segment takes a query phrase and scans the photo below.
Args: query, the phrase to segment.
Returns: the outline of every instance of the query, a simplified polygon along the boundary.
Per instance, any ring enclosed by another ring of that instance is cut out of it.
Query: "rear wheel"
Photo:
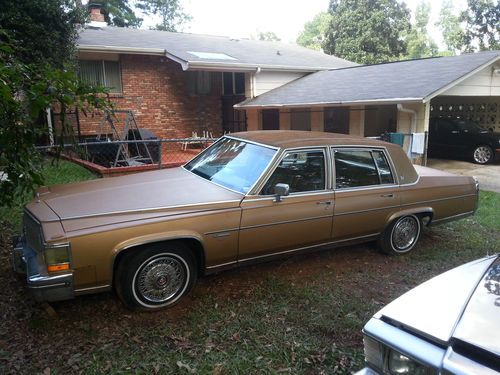
[[[472,155],[473,159],[474,162],[480,164],[486,164],[492,161],[494,155],[493,152],[492,148],[486,145],[481,145],[476,147],[473,151]]]
[[[196,282],[196,273],[195,260],[189,248],[181,243],[175,242],[151,246],[126,255],[118,265],[115,282],[118,295],[129,308],[138,309],[156,309],[174,305],[181,297],[189,292]]]
[[[391,255],[400,255],[409,252],[416,244],[419,238],[421,230],[421,221],[416,215],[406,215],[394,220],[385,230],[379,240],[379,246],[382,252]]]

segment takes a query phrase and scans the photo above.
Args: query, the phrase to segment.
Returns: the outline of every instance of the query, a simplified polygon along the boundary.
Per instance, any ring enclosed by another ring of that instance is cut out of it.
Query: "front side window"
[[[286,154],[261,191],[261,195],[270,195],[274,194],[274,186],[279,183],[288,184],[290,189],[290,193],[306,192],[323,190],[326,188],[325,181],[325,159],[323,151],[302,151],[290,152]]]
[[[122,88],[120,67],[118,61],[90,60],[81,60],[79,63],[79,75],[82,81],[90,84],[103,86],[109,88],[111,93],[122,93]]]
[[[395,183],[387,160],[383,152],[379,150],[335,150],[334,155],[335,163],[336,185],[336,189],[360,187]]]
[[[250,189],[257,181],[269,164],[276,152],[274,149],[230,138],[224,138],[186,164],[184,168],[208,180],[240,193],[247,193]]]

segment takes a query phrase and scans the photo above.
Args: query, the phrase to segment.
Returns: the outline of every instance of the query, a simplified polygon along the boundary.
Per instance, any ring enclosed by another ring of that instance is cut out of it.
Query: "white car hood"
[[[478,341],[482,343],[480,347],[499,354],[500,342],[495,334],[491,334],[493,322],[499,322],[500,312],[500,307],[494,304],[495,297],[489,293],[481,281],[490,267],[498,256],[492,256],[465,264],[442,274],[426,282],[411,290],[392,302],[377,313],[376,317],[390,320],[393,324],[400,325],[431,340],[444,345],[448,344],[452,337],[456,337],[473,345],[479,345]],[[485,348],[483,338],[485,332],[489,333],[491,340],[485,344],[490,347]]]

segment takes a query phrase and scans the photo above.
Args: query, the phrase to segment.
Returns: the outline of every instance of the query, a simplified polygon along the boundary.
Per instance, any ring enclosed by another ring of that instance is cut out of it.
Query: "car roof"
[[[274,147],[285,148],[332,145],[330,146],[364,146],[387,147],[389,143],[372,139],[351,135],[313,131],[274,130],[264,130],[262,131],[254,131],[233,133],[227,135],[229,136]]]

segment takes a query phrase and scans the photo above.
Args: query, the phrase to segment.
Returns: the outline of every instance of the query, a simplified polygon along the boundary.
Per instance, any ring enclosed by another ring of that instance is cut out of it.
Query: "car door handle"
[[[394,194],[392,193],[388,193],[390,194],[382,194],[381,197],[384,198],[393,198],[394,196]]]
[[[315,204],[320,205],[331,205],[332,203],[332,201],[319,201]]]

